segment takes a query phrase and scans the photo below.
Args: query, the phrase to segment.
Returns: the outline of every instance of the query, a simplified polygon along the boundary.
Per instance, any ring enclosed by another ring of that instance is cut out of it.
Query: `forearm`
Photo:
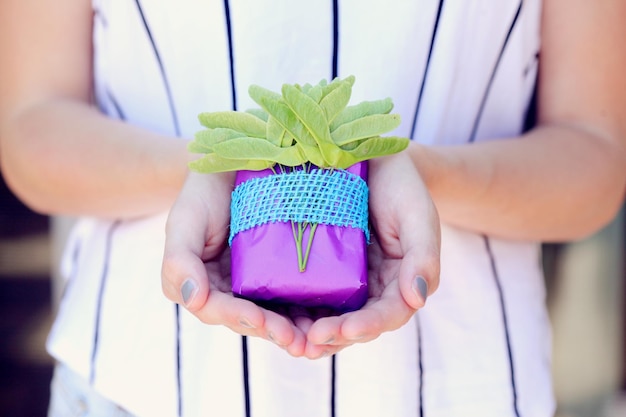
[[[186,141],[155,134],[119,121],[112,120],[80,101],[59,99],[53,99],[32,106],[4,120],[2,132],[2,169],[7,182],[18,196],[36,211],[52,214],[87,215],[111,217],[135,217],[167,210],[175,198],[186,176],[186,163],[189,157],[186,150]]]
[[[617,142],[595,137],[590,133],[568,127],[552,126],[538,128],[519,138],[448,147],[424,147],[414,143],[409,150],[413,160],[426,182],[443,222],[481,233],[516,239],[555,241],[577,239],[595,231],[611,219],[623,201],[626,179],[626,164],[625,149]]]

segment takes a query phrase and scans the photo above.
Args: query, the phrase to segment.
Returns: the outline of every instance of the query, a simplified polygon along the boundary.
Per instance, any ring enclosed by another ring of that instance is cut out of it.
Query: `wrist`
[[[436,191],[438,179],[440,179],[445,175],[444,170],[443,158],[433,149],[412,140],[407,150],[412,161],[422,180],[431,194]]]

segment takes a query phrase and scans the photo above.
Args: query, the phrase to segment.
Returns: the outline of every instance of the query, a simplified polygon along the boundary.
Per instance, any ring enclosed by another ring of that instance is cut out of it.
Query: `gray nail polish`
[[[268,339],[275,344],[280,347],[284,347],[284,345],[277,341],[273,333],[273,332],[270,331],[268,334]]]
[[[423,298],[424,301],[426,301],[428,294],[428,286],[425,280],[422,276],[417,276],[414,280],[412,285],[413,291],[414,291]]]
[[[335,341],[335,337],[333,336],[332,336],[329,338],[324,342],[321,344],[328,345],[326,344],[331,344]]]
[[[240,317],[239,320],[240,325],[246,328],[250,329],[254,329],[256,327],[250,323],[248,319],[244,317]]]
[[[187,279],[184,283],[181,289],[182,296],[184,304],[188,304],[197,289],[197,286],[194,280],[190,279]]]

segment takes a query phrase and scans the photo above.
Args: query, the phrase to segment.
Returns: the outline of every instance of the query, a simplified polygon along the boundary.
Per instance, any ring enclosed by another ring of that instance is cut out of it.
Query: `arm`
[[[443,222],[480,232],[516,239],[547,240],[566,240],[580,238],[596,230],[612,219],[623,202],[626,181],[626,52],[621,42],[626,38],[626,3],[620,0],[605,0],[594,2],[579,0],[544,0],[538,103],[538,126],[520,138],[459,146],[426,148],[414,143],[410,151],[414,162],[425,179]]]
[[[92,19],[91,1],[85,0],[63,0],[58,2],[26,0],[7,0],[0,3],[0,88],[2,94],[0,105],[0,166],[8,184],[19,197],[35,210],[51,214],[90,215],[114,217],[130,217],[152,213],[167,209],[178,192],[186,174],[186,141],[154,134],[108,118],[98,112],[90,103],[92,71],[91,64],[91,41]]]

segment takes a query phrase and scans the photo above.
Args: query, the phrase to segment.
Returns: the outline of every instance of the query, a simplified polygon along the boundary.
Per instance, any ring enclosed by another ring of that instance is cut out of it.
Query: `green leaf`
[[[208,129],[197,132],[193,141],[188,144],[187,149],[193,153],[212,153],[215,144],[230,140],[234,138],[245,137],[243,133],[231,129],[223,128],[217,128],[215,129]]]
[[[263,107],[259,101],[260,98],[264,98],[276,101],[282,100],[282,96],[279,94],[263,87],[256,85],[250,85],[248,89],[248,93],[253,100],[258,104],[266,111]]]
[[[266,123],[261,119],[249,113],[233,111],[223,111],[221,112],[202,113],[198,116],[201,124],[208,128],[229,128],[244,133],[246,136],[262,138],[265,136],[266,128]]]
[[[319,86],[320,84],[323,89],[323,97],[325,97],[331,93],[336,89],[346,83],[351,89],[354,84],[356,78],[352,75],[342,79],[337,77],[332,80],[331,83],[326,83],[326,80],[321,80],[325,83],[320,82]]]
[[[274,163],[270,161],[248,160],[243,160],[225,159],[213,153],[210,153],[197,160],[190,162],[188,165],[191,170],[202,173],[212,173],[233,171],[248,170],[258,171],[272,167]]]
[[[269,121],[268,120],[269,115],[262,109],[257,108],[253,108],[251,109],[247,109],[246,112],[253,115],[257,117],[265,122]]]
[[[302,89],[302,93],[303,92],[313,100],[317,103],[319,103],[322,98],[323,91],[321,85],[311,86],[310,84],[306,84]]]
[[[299,120],[314,139],[325,161],[324,167],[334,167],[338,156],[337,151],[339,150],[332,140],[326,119],[323,111],[320,106],[304,93],[293,86],[285,84],[282,89],[284,100]],[[299,136],[295,135],[296,141]]]
[[[340,146],[358,140],[381,135],[397,128],[401,124],[400,116],[396,114],[376,114],[363,117],[344,124],[340,126],[331,133],[331,137],[336,144]]]
[[[282,148],[274,145],[263,139],[253,138],[248,137],[246,138],[239,138],[235,139],[215,145],[215,154],[225,159],[270,161],[287,166],[297,166],[306,163],[306,158],[298,147],[294,146],[286,148]]]
[[[286,130],[273,116],[269,116],[266,127],[266,137],[269,142],[277,146],[285,147],[293,145],[293,138]]]
[[[330,126],[331,132],[335,130],[340,126],[344,124],[370,115],[379,114],[389,114],[393,108],[393,101],[389,98],[373,101],[364,101],[356,105],[347,107],[333,120]]]
[[[301,143],[296,143],[296,147],[300,148],[305,156],[307,161],[319,167],[329,168],[332,166],[327,165],[319,149],[316,145],[312,146],[305,145]]]
[[[258,86],[253,85],[249,89],[249,93],[252,99],[273,117],[278,124],[284,128],[296,141],[307,146],[316,146],[316,141],[306,128],[298,119],[294,113],[285,102],[280,95]]]
[[[354,150],[342,150],[339,165],[338,163],[337,168],[344,169],[358,162],[383,156],[389,155],[400,152],[407,148],[410,142],[409,138],[397,137],[374,137],[363,140]]]
[[[336,79],[330,84],[329,84],[324,92],[324,95],[321,101],[319,101],[321,107],[324,111],[326,119],[329,124],[345,109],[348,104],[350,99],[355,78],[352,76],[342,80]]]

